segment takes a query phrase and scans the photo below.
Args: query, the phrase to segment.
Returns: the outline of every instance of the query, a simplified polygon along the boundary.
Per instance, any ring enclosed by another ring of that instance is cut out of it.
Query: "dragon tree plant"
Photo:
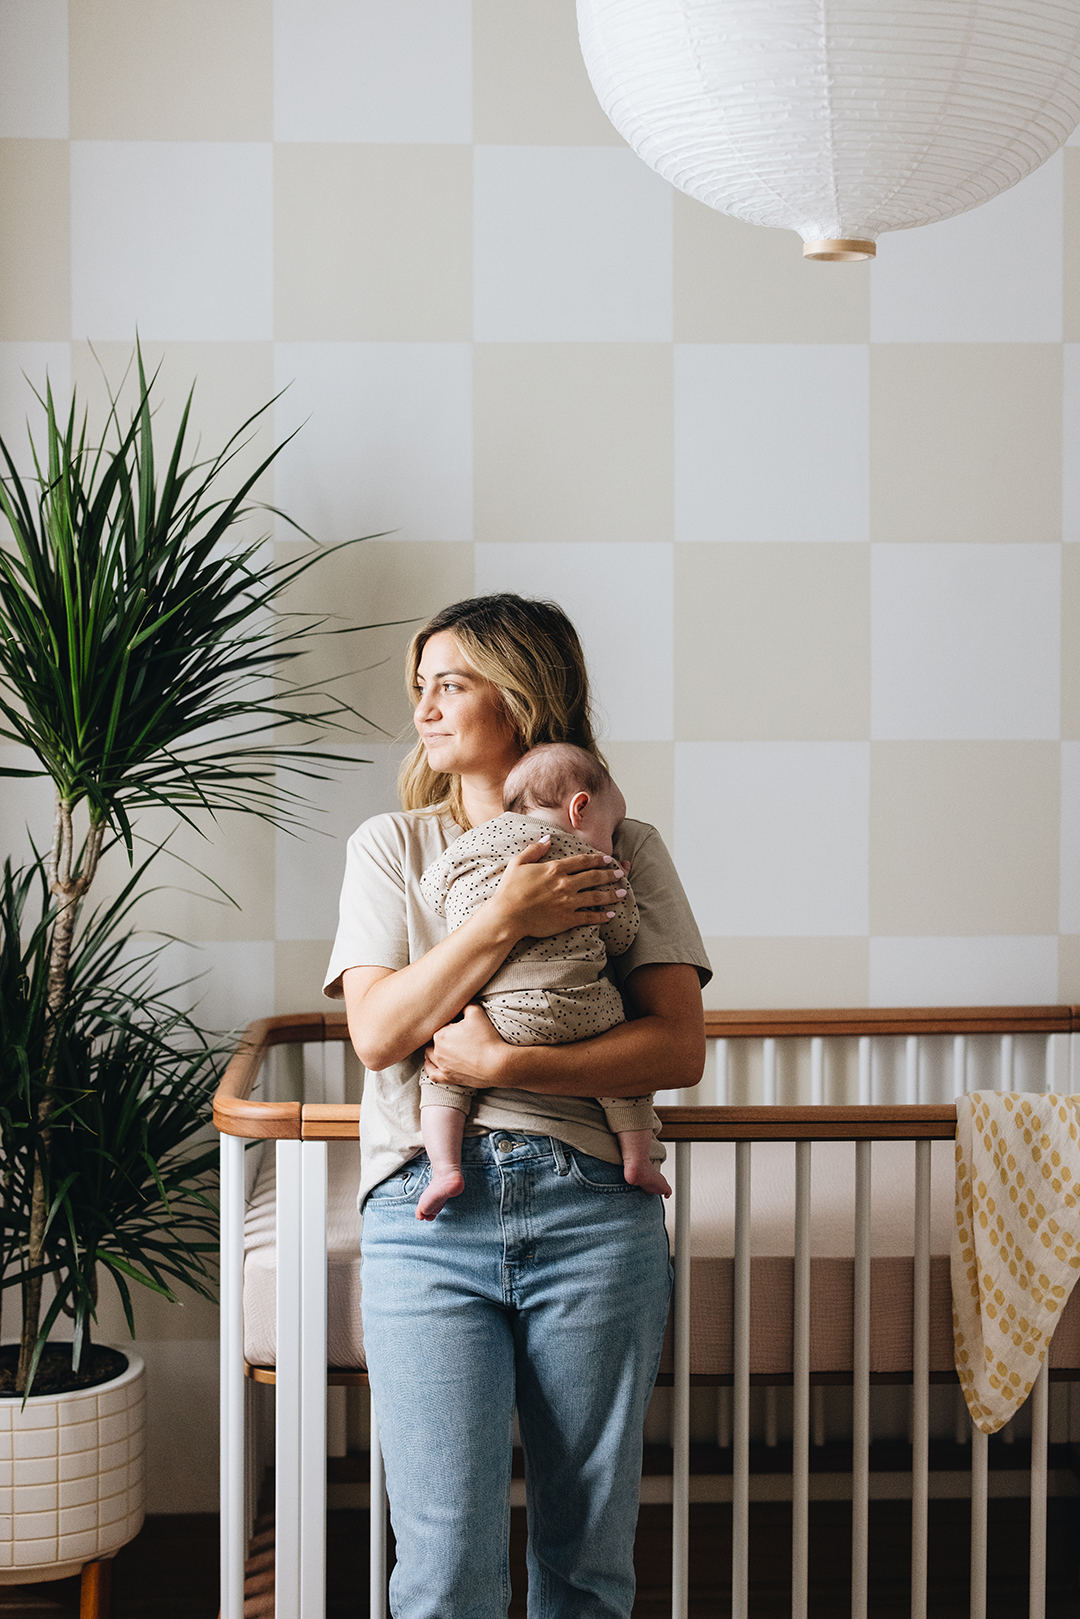
[[[0,512],[9,531],[0,544],[0,737],[28,751],[24,767],[0,769],[4,776],[48,776],[55,790],[55,811],[42,862],[50,907],[33,931],[40,975],[23,975],[40,1000],[30,1157],[23,1162],[27,1210],[13,1261],[21,1278],[23,1310],[17,1389],[27,1391],[48,1330],[41,1327],[42,1279],[66,1271],[56,1245],[80,1243],[71,1198],[91,1198],[86,1177],[70,1179],[59,1160],[70,1151],[72,1122],[94,1113],[103,1128],[119,1070],[142,1074],[143,1089],[159,1084],[163,1046],[150,1020],[113,1013],[106,1039],[101,1005],[76,1017],[73,964],[82,909],[109,841],[118,839],[132,861],[138,812],[161,806],[191,824],[197,813],[246,810],[280,825],[295,821],[304,803],[300,778],[321,779],[343,756],[312,747],[322,733],[363,718],[323,688],[288,679],[288,667],[328,625],[282,611],[292,584],[331,549],[316,546],[294,561],[267,564],[264,541],[239,541],[235,528],[257,508],[251,493],[284,444],[227,490],[234,462],[269,403],[244,422],[220,453],[202,461],[187,456],[191,394],[166,457],[155,457],[150,381],[137,349],[139,400],[127,426],[113,397],[106,432],[96,444],[75,405],[60,413],[48,385],[44,399],[44,450],[33,447],[33,474],[20,474],[9,447],[0,438]],[[12,874],[5,902],[24,927],[26,895]],[[77,1298],[85,1319],[90,1286],[84,1253]],[[298,740],[285,747],[277,738],[283,726]],[[294,786],[282,787],[280,771],[293,772]]]

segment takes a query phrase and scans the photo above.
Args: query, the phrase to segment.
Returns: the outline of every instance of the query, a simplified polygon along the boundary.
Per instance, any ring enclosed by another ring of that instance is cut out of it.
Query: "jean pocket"
[[[365,1212],[369,1207],[405,1204],[417,1201],[430,1176],[430,1161],[424,1156],[409,1163],[373,1187],[365,1199]]]
[[[568,1152],[571,1179],[577,1184],[590,1191],[601,1193],[634,1193],[640,1190],[626,1182],[621,1162],[611,1163],[577,1151]]]

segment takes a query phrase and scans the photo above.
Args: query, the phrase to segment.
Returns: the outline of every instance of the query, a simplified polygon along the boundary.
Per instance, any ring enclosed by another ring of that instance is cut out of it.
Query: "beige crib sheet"
[[[751,1194],[751,1374],[784,1377],[792,1370],[794,1211],[794,1145],[762,1142],[753,1146]],[[731,1144],[698,1144],[693,1148],[691,1238],[692,1265],[691,1374],[725,1376],[732,1372],[732,1298],[735,1154]],[[911,1366],[915,1149],[912,1143],[887,1142],[874,1145],[872,1178],[871,1371],[902,1376]],[[842,1373],[852,1370],[854,1146],[848,1143],[816,1143],[812,1155],[811,1362],[813,1372]],[[360,1218],[354,1203],[359,1171],[357,1143],[328,1143],[328,1343],[330,1364],[344,1368],[364,1367],[359,1275]],[[275,1364],[275,1162],[272,1142],[266,1144],[245,1217],[245,1358],[257,1365]],[[953,1144],[935,1142],[932,1154],[931,1371],[952,1372],[952,1321],[948,1255],[953,1215]],[[1064,1311],[1051,1348],[1051,1367],[1080,1368],[1080,1287]],[[670,1328],[661,1371],[671,1369]]]

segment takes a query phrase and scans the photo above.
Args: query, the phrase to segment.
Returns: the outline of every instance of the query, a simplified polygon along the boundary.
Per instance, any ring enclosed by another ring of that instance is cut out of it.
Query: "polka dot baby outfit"
[[[625,1020],[622,998],[616,987],[601,975],[609,954],[620,955],[631,946],[638,928],[638,910],[628,886],[624,900],[616,903],[614,916],[543,939],[524,938],[514,948],[477,997],[501,1038],[512,1044],[564,1044],[599,1035]],[[582,839],[539,820],[508,812],[463,834],[422,874],[421,889],[427,902],[447,920],[450,931],[462,925],[496,889],[509,859],[550,833],[552,860],[594,852]],[[652,1096],[637,1098],[597,1098],[613,1132],[652,1128]],[[477,1093],[469,1088],[432,1083],[421,1073],[421,1106],[442,1105],[468,1113]]]

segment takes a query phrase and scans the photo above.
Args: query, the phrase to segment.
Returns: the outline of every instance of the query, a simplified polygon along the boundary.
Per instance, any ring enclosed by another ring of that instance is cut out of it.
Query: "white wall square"
[[[68,111],[68,35],[67,0],[0,0],[0,138],[67,138],[69,126]]]
[[[194,1006],[196,1019],[203,1028],[220,1031],[241,1030],[257,1018],[266,1016],[274,998],[274,974],[273,941],[258,941],[191,943],[176,941],[167,945],[159,959],[157,978],[159,986],[169,989],[169,1000],[184,1009]]]
[[[857,742],[685,742],[675,747],[675,857],[700,929],[706,936],[841,936],[868,932],[869,845],[869,745]]]
[[[303,830],[293,837],[280,829],[276,835],[276,937],[280,940],[312,940],[333,938],[336,930],[338,901],[344,870],[346,842],[359,825],[371,816],[400,809],[396,788],[397,771],[408,747],[382,743],[338,750],[371,761],[318,785],[319,814],[310,817],[311,830]]]
[[[192,142],[73,142],[71,148],[72,270],[72,327],[76,338],[133,340],[137,326],[143,338],[170,340],[263,340],[272,337],[272,146],[268,143]]]
[[[623,741],[667,741],[673,736],[673,548],[665,543],[478,544],[475,549],[477,594],[509,590],[525,596],[552,599],[564,608],[580,634],[589,665],[601,736]]]
[[[1063,161],[1059,153],[1016,186],[983,206],[935,225],[887,233],[881,238],[871,275],[871,340],[877,342],[1056,342],[1062,341]]]
[[[677,345],[675,351],[675,535],[680,541],[867,541],[869,533],[869,367],[867,346],[837,344],[795,345],[748,344],[744,345]]]
[[[1061,552],[1059,546],[1032,544],[885,544],[872,547],[871,587],[872,737],[881,740],[1045,740],[1058,738],[1060,723]]]
[[[870,939],[870,1005],[882,1006],[1046,1005],[1056,1003],[1058,991],[1057,936],[995,937],[879,937]]]
[[[672,188],[628,150],[587,147],[477,146],[474,163],[474,334],[478,341],[513,342],[548,341],[669,341],[672,335]]]
[[[274,0],[274,75],[275,137],[282,141],[469,143],[472,138],[472,54],[470,0],[301,0]]]
[[[398,540],[472,540],[471,350],[469,344],[299,343],[275,345],[275,391],[286,390],[275,408],[275,427],[279,440],[298,427],[303,428],[278,460],[275,477],[276,503],[322,541],[340,541],[360,534],[391,530]],[[281,539],[294,533],[279,525]]]
[[[1061,748],[1061,765],[1060,930],[1063,934],[1080,934],[1080,742],[1063,742]]]

